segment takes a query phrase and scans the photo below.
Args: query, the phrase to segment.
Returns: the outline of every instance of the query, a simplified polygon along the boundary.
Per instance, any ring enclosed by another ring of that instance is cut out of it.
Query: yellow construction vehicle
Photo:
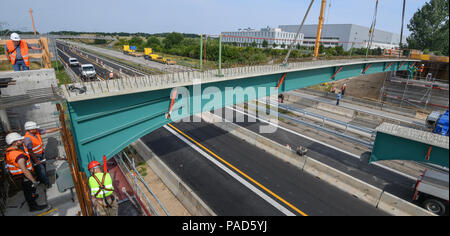
[[[123,46],[123,53],[127,55],[133,56],[137,56],[136,51],[136,46],[124,45]]]
[[[163,58],[163,62],[168,65],[175,65],[176,63],[177,62],[173,60],[168,58]]]

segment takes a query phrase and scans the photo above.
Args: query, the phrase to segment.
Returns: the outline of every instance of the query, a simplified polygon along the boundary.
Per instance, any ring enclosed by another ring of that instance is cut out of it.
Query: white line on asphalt
[[[359,159],[361,158],[357,155],[338,148],[334,146],[328,144],[301,134],[278,125],[272,123],[255,116],[249,114],[236,109],[231,107],[225,107],[227,108],[256,119],[260,120],[260,121],[276,127],[291,133],[309,140],[313,142],[318,143],[348,155],[355,158]],[[417,180],[417,178],[406,174],[391,168],[378,163],[372,163],[372,164],[380,167],[395,173],[413,180]]]
[[[284,207],[267,195],[245,180],[238,175],[234,172],[215,159],[204,151],[182,136],[172,129],[165,125],[164,128],[180,139],[191,147],[224,171],[230,175],[235,179],[241,183],[266,201],[284,214],[288,216],[294,216],[296,215]]]

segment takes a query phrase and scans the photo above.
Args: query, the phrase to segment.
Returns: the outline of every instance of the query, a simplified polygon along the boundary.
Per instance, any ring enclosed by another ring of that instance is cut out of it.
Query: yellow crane
[[[319,52],[320,42],[321,35],[323,26],[324,16],[325,9],[326,5],[326,0],[322,0],[321,9],[319,17],[319,21],[318,26],[316,39],[315,43],[314,60],[317,60]]]

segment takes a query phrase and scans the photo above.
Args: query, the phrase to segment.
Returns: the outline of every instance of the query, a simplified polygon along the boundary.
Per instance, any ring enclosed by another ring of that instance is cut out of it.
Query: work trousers
[[[46,164],[44,163],[40,163],[42,164],[36,165],[34,166],[37,177],[39,181],[47,185],[50,185],[50,182],[46,172]]]
[[[24,61],[22,60],[16,60],[14,65],[12,65],[14,70],[14,71],[29,70],[29,69],[28,65],[27,67]]]
[[[35,206],[37,205],[36,200],[38,196],[36,192],[37,190],[33,185],[31,181],[29,180],[22,174],[23,175],[13,176],[13,178],[14,182],[19,185],[20,184],[21,185],[25,200],[30,208]]]
[[[98,215],[99,216],[117,216],[118,214],[118,207],[117,198],[114,198],[114,201],[108,200],[108,203],[109,201],[111,207],[108,207],[104,201],[103,198],[101,199],[95,199],[94,202]]]

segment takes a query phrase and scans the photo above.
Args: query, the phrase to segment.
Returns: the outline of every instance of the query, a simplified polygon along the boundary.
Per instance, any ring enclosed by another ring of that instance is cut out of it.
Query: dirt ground
[[[383,87],[383,83],[387,75],[386,73],[376,73],[378,74],[373,74],[354,77],[347,79],[340,80],[335,82],[329,82],[327,86],[319,85],[313,86],[309,88],[324,91],[326,91],[332,87],[335,86],[338,92],[341,91],[342,85],[346,83],[347,87],[345,92],[345,96],[346,95],[359,98],[363,98],[373,100],[378,100],[381,89]]]

